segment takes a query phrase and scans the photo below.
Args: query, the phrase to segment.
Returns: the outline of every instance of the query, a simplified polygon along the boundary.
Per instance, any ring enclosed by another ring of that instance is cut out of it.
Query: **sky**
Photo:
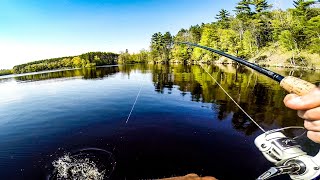
[[[15,65],[31,61],[57,57],[77,55],[88,52],[95,51],[111,52],[118,53],[127,49],[131,52],[137,52],[142,49],[149,49],[150,39],[153,33],[160,32],[164,33],[168,31],[174,35],[182,28],[188,28],[192,25],[204,23],[209,23],[215,21],[215,16],[222,8],[227,10],[231,13],[239,0],[50,0],[0,0],[0,69],[7,69],[11,68]],[[275,2],[277,8],[285,9],[292,6],[292,0],[270,0],[271,4]]]

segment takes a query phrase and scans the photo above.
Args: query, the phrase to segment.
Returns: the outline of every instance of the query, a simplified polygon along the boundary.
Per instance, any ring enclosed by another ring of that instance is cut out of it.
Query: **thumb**
[[[315,88],[309,93],[303,96],[299,96],[294,94],[290,94],[285,97],[284,100],[285,105],[290,108],[296,110],[305,110],[314,108],[320,106],[320,88]]]

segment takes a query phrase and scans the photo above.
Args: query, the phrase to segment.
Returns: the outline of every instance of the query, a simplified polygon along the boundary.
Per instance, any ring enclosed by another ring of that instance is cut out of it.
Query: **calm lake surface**
[[[52,171],[52,162],[65,154],[86,148],[98,148],[111,152],[116,162],[115,168],[109,179],[151,179],[196,173],[200,175],[214,176],[220,179],[255,179],[272,165],[263,156],[254,145],[254,140],[261,132],[233,103],[223,92],[214,81],[200,66],[129,65],[102,67],[95,69],[86,69],[70,70],[4,78],[0,78],[0,179],[46,179]],[[285,107],[282,100],[286,94],[277,83],[244,67],[229,66],[204,66],[243,108],[262,126],[267,130],[281,127],[303,125],[303,121],[296,116],[296,112]],[[293,75],[317,84],[320,82],[320,73],[293,71],[289,69],[271,69],[283,75]],[[305,150],[312,154],[320,147],[302,136],[299,140]],[[126,124],[128,115],[140,89],[142,89],[130,118]],[[295,135],[300,132],[291,131],[287,134]],[[276,179],[289,179],[286,175]]]

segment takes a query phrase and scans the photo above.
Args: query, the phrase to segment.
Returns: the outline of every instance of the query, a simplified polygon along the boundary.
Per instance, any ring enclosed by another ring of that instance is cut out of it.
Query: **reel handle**
[[[317,87],[317,86],[311,83],[301,79],[292,76],[288,76],[281,80],[280,85],[283,88],[290,93],[292,93],[296,94],[300,96],[304,95],[308,93],[313,89]]]
[[[301,148],[295,140],[291,138],[285,136],[282,132],[277,131],[271,132],[270,131],[260,135],[256,138],[254,142],[257,148],[261,151],[265,158],[276,165],[276,167],[271,168],[260,176],[258,179],[268,179],[274,176],[285,174],[289,174],[292,180],[310,180],[320,175],[320,150],[317,155],[313,157],[308,155]]]
[[[257,178],[256,180],[266,180],[276,176],[279,176],[280,175],[293,173],[299,169],[299,167],[297,167],[294,165],[288,165],[284,166],[272,167]]]

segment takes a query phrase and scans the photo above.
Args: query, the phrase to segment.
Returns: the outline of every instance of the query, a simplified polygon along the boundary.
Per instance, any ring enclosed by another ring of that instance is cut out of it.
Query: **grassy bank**
[[[249,60],[251,62],[253,62],[262,66],[282,67],[287,68],[299,68],[315,70],[320,70],[320,56],[319,54],[311,53],[307,51],[295,52],[297,51],[284,51],[279,48],[274,48],[270,47],[270,48],[264,50]]]

